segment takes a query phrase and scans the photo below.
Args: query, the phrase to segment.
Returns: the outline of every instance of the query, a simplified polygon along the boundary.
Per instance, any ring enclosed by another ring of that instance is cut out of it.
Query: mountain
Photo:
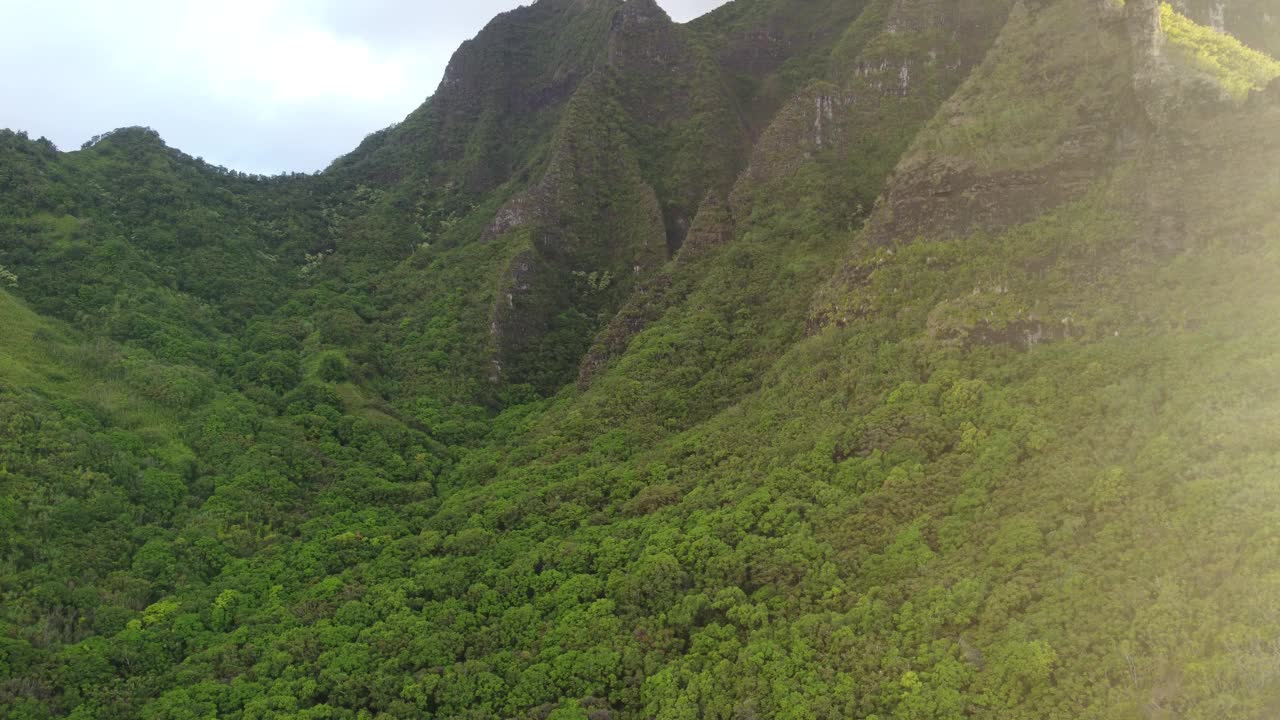
[[[9,130],[0,139],[0,718],[39,718],[1271,718],[1280,714],[1280,444],[1280,222],[1280,41],[1267,2],[1116,0],[736,0],[688,24],[675,24],[653,0],[540,0],[499,16],[457,51],[439,88],[422,107],[313,176],[250,177],[183,155],[146,128],[120,128],[71,153]]]

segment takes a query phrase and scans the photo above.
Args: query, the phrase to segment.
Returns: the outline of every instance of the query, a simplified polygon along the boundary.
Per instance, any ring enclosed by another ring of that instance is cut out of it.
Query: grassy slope
[[[162,405],[166,395],[164,371],[183,372],[174,366],[166,366],[137,354],[127,354],[105,342],[87,341],[57,321],[40,317],[8,292],[0,290],[0,370],[0,386],[9,397],[24,396],[45,401],[63,400],[93,405],[110,418],[110,424],[153,437],[158,445],[177,441],[172,426],[177,416]]]
[[[1210,76],[1232,97],[1242,101],[1251,91],[1261,90],[1280,74],[1280,62],[1262,52],[1248,47],[1233,37],[1197,24],[1177,12],[1167,3],[1162,3],[1160,8],[1162,28],[1166,34],[1171,53],[1177,62],[1184,63]]]

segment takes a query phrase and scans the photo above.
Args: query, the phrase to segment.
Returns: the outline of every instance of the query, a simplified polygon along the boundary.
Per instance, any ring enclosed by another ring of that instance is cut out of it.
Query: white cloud
[[[308,171],[321,168],[356,145],[364,135],[403,118],[433,91],[453,50],[496,13],[515,6],[518,0],[475,0],[469,3],[404,0],[227,0],[214,3],[191,0],[120,0],[109,4],[94,0],[0,0],[0,125],[48,137],[64,149],[72,149],[96,133],[126,125],[146,125],[157,129],[170,145],[220,164],[252,172]],[[669,0],[665,4],[677,19],[685,20],[720,3],[716,0]]]
[[[189,7],[182,22],[195,42],[186,49],[201,66],[195,69],[203,73],[211,91],[221,99],[286,104],[326,98],[376,103],[398,94],[414,82],[413,71],[418,70],[416,57],[406,51],[380,52],[357,39],[343,37],[317,23],[316,18],[306,15],[305,3],[255,0],[225,0],[216,4],[203,3]],[[183,51],[178,47],[172,47],[174,53]]]

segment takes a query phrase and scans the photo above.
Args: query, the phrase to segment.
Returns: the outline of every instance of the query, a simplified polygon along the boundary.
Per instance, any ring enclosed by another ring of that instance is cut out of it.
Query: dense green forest
[[[249,176],[188,157],[144,127],[116,129],[69,153],[17,131],[0,131],[0,719],[518,718],[1063,719],[1280,718],[1280,64],[1268,0],[736,0],[689,24],[674,24],[653,0],[540,0],[499,16],[457,51],[436,93],[420,108],[315,175]]]

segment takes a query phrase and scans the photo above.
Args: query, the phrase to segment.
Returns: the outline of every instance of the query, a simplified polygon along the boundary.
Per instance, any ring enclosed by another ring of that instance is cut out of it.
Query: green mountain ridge
[[[1085,0],[736,0],[689,24],[674,24],[653,0],[541,0],[499,16],[458,50],[437,92],[418,110],[315,175],[258,178],[206,166],[138,127],[108,133],[75,153],[0,131],[0,344],[0,718],[1270,718],[1280,712],[1278,379],[1280,71],[1267,3]]]

